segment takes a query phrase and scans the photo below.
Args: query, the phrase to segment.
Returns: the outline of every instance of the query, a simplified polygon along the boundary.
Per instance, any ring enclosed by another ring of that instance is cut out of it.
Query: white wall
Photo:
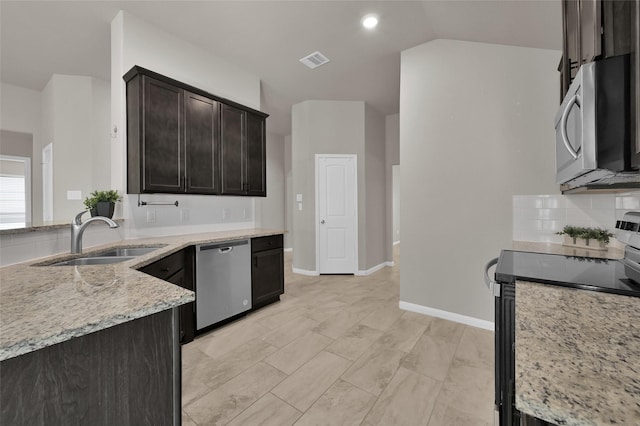
[[[365,207],[366,193],[364,189],[365,175],[365,123],[365,102],[351,101],[306,101],[292,106],[292,176],[294,201],[297,194],[301,194],[303,198],[301,211],[295,207],[293,217],[293,268],[317,273],[316,261],[315,182],[315,154],[357,154],[358,208],[358,223],[359,269],[366,269],[365,242],[362,238],[366,230],[366,221],[362,218],[366,211]]]
[[[268,132],[266,136],[266,147],[267,197],[263,198],[256,198],[256,226],[261,228],[278,229],[285,229],[285,193],[284,152],[285,142],[284,137]]]
[[[109,85],[106,81],[84,76],[53,74],[42,93],[43,136],[47,143],[52,142],[54,163],[53,172],[53,216],[55,220],[69,220],[85,208],[82,202],[92,191],[109,189],[110,181],[110,168],[109,164],[110,144],[108,111],[110,103]],[[81,190],[81,200],[67,200],[68,190]]]
[[[292,160],[292,143],[291,134],[284,137],[284,162],[285,184],[285,209],[284,211],[285,219],[284,249],[293,249],[293,218],[295,206],[295,198],[293,194]]]
[[[399,240],[399,168],[400,156],[399,123],[399,114],[385,116],[385,162],[386,184],[386,213],[387,217],[386,222],[386,257],[388,261],[393,261],[393,243]]]
[[[41,126],[41,93],[36,91],[5,83],[0,84],[0,129],[33,134],[33,155],[31,167],[32,171],[32,220],[34,224],[42,224],[42,192],[41,185],[33,184],[42,181],[41,164],[41,151],[43,144]]]
[[[385,117],[365,104],[365,180],[364,185],[360,185],[359,190],[365,189],[366,202],[364,215],[360,215],[365,222],[365,233],[359,240],[365,244],[365,261],[362,269],[367,270],[378,267],[393,259],[387,257],[387,246],[391,246],[391,242],[387,240],[387,183],[391,176],[386,174],[385,152],[386,146],[385,123]]]
[[[317,274],[316,257],[315,154],[348,154],[357,155],[358,214],[358,273],[364,273],[382,265],[386,262],[385,243],[386,222],[385,203],[385,122],[383,116],[360,101],[306,101],[292,106],[292,190],[293,218],[293,268]],[[302,194],[302,210],[297,209],[296,194]]]
[[[559,191],[554,182],[554,139],[553,118],[558,105],[559,80],[556,69],[561,52],[545,50],[447,40],[436,40],[402,52],[401,59],[400,130],[400,161],[403,177],[401,181],[402,265],[400,297],[402,306],[423,309],[438,314],[452,313],[459,320],[478,321],[485,326],[493,321],[493,297],[482,284],[482,269],[487,260],[497,256],[500,250],[511,245],[512,231],[512,196],[516,194],[553,194]]]
[[[111,58],[112,71],[111,86],[112,104],[111,113],[112,125],[119,129],[112,141],[112,185],[124,192],[126,185],[126,126],[125,83],[121,77],[134,66],[138,65],[217,95],[243,104],[256,109],[260,109],[260,80],[254,75],[199,47],[178,38],[122,10],[113,20],[111,26],[112,47]],[[137,195],[126,196],[123,204],[125,217],[132,220],[127,221],[129,236],[148,235],[165,235],[190,232],[212,231],[235,228],[248,228],[256,226],[255,203],[251,197],[230,197],[156,194],[140,196],[144,201],[170,202],[179,201],[180,207],[137,207]],[[271,160],[267,167],[269,175],[273,181],[267,186],[269,200],[266,204],[275,205],[280,203],[284,184],[277,183],[281,171],[268,169],[282,167],[281,161],[275,159],[274,146],[269,146],[268,151]],[[269,208],[267,214],[272,215],[267,222],[276,223],[284,217],[284,212],[275,213]],[[155,222],[147,222],[148,212],[155,212]]]

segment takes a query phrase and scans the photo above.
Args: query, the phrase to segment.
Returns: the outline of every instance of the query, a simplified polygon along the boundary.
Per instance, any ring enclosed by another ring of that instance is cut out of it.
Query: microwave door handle
[[[580,96],[577,94],[570,99],[565,108],[562,115],[560,125],[561,136],[565,147],[574,160],[578,158],[581,147],[576,150],[575,151],[568,139],[567,130],[566,131],[568,117],[571,110],[574,104],[580,107],[581,103]]]

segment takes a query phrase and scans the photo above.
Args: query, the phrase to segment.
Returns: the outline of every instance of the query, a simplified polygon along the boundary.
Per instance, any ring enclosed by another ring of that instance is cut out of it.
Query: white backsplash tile
[[[608,194],[580,195],[518,195],[513,197],[513,239],[520,241],[550,242],[561,243],[563,238],[555,233],[560,231],[567,225],[603,228],[615,233],[615,222],[623,217],[625,212],[632,210],[640,210],[640,192],[636,192],[617,196]]]

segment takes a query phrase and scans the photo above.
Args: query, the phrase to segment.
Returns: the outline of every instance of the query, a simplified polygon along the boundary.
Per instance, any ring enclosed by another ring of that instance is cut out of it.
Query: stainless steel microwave
[[[572,187],[578,187],[597,182],[610,183],[614,182],[637,181],[638,173],[631,168],[631,122],[630,103],[631,99],[630,70],[630,55],[623,55],[585,64],[581,66],[565,97],[555,118],[556,142],[556,184],[568,184]]]

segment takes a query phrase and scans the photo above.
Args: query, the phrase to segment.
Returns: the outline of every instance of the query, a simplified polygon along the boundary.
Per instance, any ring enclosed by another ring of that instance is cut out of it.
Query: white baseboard
[[[384,262],[377,265],[367,270],[360,270],[356,271],[354,275],[359,276],[366,276],[371,274],[387,266],[394,266],[394,262],[390,261],[392,262]]]
[[[402,301],[399,301],[399,308],[405,310],[435,317],[444,319],[487,330],[493,331],[495,330],[495,326],[494,322],[479,319],[459,314],[424,306]]]
[[[284,248],[283,251],[286,252],[293,252],[293,248]]]
[[[318,276],[320,275],[318,271],[313,271],[297,268],[292,266],[292,272],[295,273],[308,276]]]

